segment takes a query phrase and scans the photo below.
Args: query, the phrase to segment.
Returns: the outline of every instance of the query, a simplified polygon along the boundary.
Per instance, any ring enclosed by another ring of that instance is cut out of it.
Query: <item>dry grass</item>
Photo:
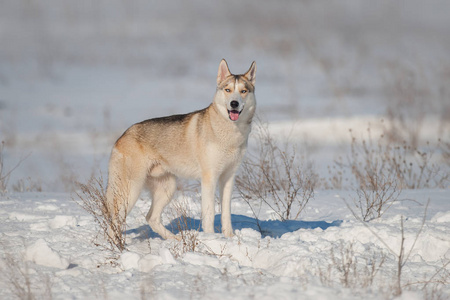
[[[369,127],[368,132],[369,136],[368,141],[364,140],[360,143],[352,134],[351,153],[348,162],[348,166],[351,170],[357,185],[356,191],[358,198],[353,200],[359,210],[364,221],[369,221],[376,218],[380,218],[397,200],[401,193],[401,185],[399,186],[397,182],[397,175],[390,166],[390,157],[392,149],[390,147],[383,144],[383,135],[374,144]]]
[[[126,217],[122,219],[109,210],[106,200],[106,190],[102,176],[96,178],[92,177],[86,184],[78,183],[78,189],[75,193],[78,198],[73,200],[78,204],[93,217],[96,224],[100,227],[99,234],[104,238],[105,238],[109,247],[104,246],[113,253],[122,252],[125,248],[125,238],[124,234],[126,226]],[[104,245],[104,243],[100,243],[94,242],[97,246]],[[119,209],[114,209],[116,213]],[[116,224],[115,220],[119,220]]]
[[[405,266],[409,261],[409,259],[416,244],[418,239],[421,234],[425,224],[428,207],[430,200],[426,204],[422,221],[420,228],[418,230],[409,250],[405,248],[405,241],[404,216],[400,216],[400,236],[401,234],[400,245],[398,251],[397,251],[389,246],[386,241],[381,238],[368,224],[369,223],[363,221],[344,199],[345,203],[355,218],[363,224],[384,246],[396,259],[397,264],[396,273],[394,280],[395,280],[392,287],[392,292],[393,296],[398,296],[402,294],[403,290],[402,278],[403,270]]]
[[[4,149],[5,143],[3,140],[0,144],[0,194],[4,194],[7,192],[7,188],[11,174],[17,169],[20,165],[29,155],[19,160],[11,169],[7,170],[6,170],[4,165],[5,161]]]
[[[196,221],[194,210],[188,200],[189,198],[183,195],[170,203],[169,214],[172,214],[172,224],[176,225],[174,229],[179,232],[178,233],[175,240],[171,241],[170,251],[175,258],[180,257],[189,252],[195,252],[210,256],[223,257],[225,256],[230,257],[230,255],[223,253],[225,252],[226,244],[219,252],[215,251],[200,239],[200,229],[201,223]]]
[[[280,148],[270,134],[267,128],[260,125],[258,129],[258,144],[255,152],[249,153],[241,166],[241,170],[236,179],[236,186],[240,194],[247,203],[251,206],[251,201],[260,201],[266,203],[282,221],[293,219],[297,219],[307,204],[314,196],[314,190],[317,180],[317,176],[314,172],[311,164],[305,164],[296,152],[296,148],[286,143],[284,147]],[[269,199],[274,199],[272,203]]]
[[[422,285],[422,289],[424,293],[424,298],[428,300],[442,300],[447,298],[443,293],[443,287],[448,287],[450,284],[450,271],[448,267],[450,264],[450,259],[448,259],[442,263],[442,267],[436,270],[436,271],[430,278],[420,282],[416,282],[409,285],[418,285],[416,284]]]
[[[382,251],[369,250],[361,257],[357,257],[354,248],[354,242],[346,242],[341,241],[337,247],[330,250],[330,259],[331,261],[326,268],[319,268],[319,278],[324,285],[332,286],[335,278],[338,278],[341,285],[347,288],[357,289],[360,288],[368,288],[372,286],[376,277],[382,268],[386,260],[386,256]]]
[[[428,143],[420,148],[416,148],[404,141],[399,145],[383,134],[373,138],[370,125],[368,126],[366,138],[357,138],[350,129],[351,141],[349,154],[344,160],[341,156],[329,169],[329,176],[328,181],[332,188],[339,188],[350,187],[356,191],[356,196],[353,201],[364,221],[369,221],[376,218],[380,218],[399,198],[403,189],[442,188],[447,188],[450,181],[450,175],[448,171],[450,147],[446,142],[440,140],[434,145]]]
[[[17,251],[8,251],[7,248],[2,241],[0,245],[3,249],[4,255],[0,259],[0,279],[8,283],[7,286],[11,295],[18,299],[34,300],[35,299],[53,299],[52,288],[52,279],[46,274],[41,274],[39,271],[37,277],[36,274],[32,275],[36,271],[30,269],[30,266],[22,254],[17,254]]]
[[[199,238],[198,238],[200,230],[200,222],[198,228],[195,227],[194,217],[189,204],[186,197],[180,197],[181,200],[172,201],[170,213],[171,213],[175,222],[176,226],[176,230],[178,230],[179,234],[177,237],[178,241],[174,243],[171,249],[171,253],[176,258],[182,256],[184,253],[197,251],[200,244]]]
[[[333,165],[328,167],[328,175],[323,181],[323,187],[329,189],[344,189],[349,188],[357,190],[382,191],[392,190],[392,193],[387,193],[386,197],[394,197],[403,189],[448,188],[450,181],[450,148],[449,143],[441,139],[434,144],[427,142],[423,147],[415,148],[404,141],[399,144],[392,142],[383,134],[373,139],[370,126],[367,130],[367,138],[356,138],[350,129],[351,141],[349,154],[345,158],[341,156],[335,160]]]
[[[398,61],[390,61],[385,64],[386,71],[386,91],[388,95],[388,100],[386,114],[387,120],[385,133],[389,141],[399,144],[404,141],[413,148],[417,148],[419,145],[423,123],[427,114],[431,113],[433,108],[429,104],[429,100],[432,96],[433,91],[430,88],[429,79],[419,65],[409,66]]]
[[[40,180],[36,180],[30,177],[28,177],[24,179],[19,179],[16,183],[12,185],[12,188],[14,192],[41,192],[43,191],[42,186],[42,184]]]
[[[354,251],[355,242],[340,242],[339,245],[333,246],[330,250],[330,260],[329,264],[318,267],[317,272],[319,278],[323,285],[330,286],[334,286],[337,282],[344,287],[360,292],[361,288],[365,289],[373,287],[376,283],[376,289],[385,293],[387,298],[398,297],[406,290],[422,291],[425,299],[443,299],[444,292],[450,281],[450,273],[448,269],[450,262],[449,258],[443,258],[441,267],[437,268],[433,274],[425,276],[423,280],[411,282],[405,282],[403,273],[406,267],[410,262],[411,256],[424,227],[428,208],[428,202],[424,210],[423,218],[419,228],[407,246],[405,233],[404,216],[400,216],[399,233],[400,243],[397,249],[393,248],[375,232],[369,224],[365,222],[347,205],[357,220],[359,220],[384,246],[382,250],[377,250],[369,249],[363,253]],[[394,264],[395,268],[387,268],[385,263],[389,260]],[[393,274],[393,278],[389,278],[389,274]]]

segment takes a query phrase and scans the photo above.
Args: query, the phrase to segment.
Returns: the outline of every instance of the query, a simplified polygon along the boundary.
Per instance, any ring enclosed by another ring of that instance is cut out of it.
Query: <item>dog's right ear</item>
[[[227,77],[233,74],[230,73],[227,63],[225,60],[226,59],[222,59],[219,65],[219,67],[217,79],[217,85],[218,85]]]

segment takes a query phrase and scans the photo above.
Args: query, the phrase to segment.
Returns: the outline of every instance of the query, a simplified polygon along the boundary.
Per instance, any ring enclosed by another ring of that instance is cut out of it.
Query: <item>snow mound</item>
[[[139,260],[138,264],[139,266],[139,270],[142,272],[149,272],[155,267],[162,264],[163,262],[161,257],[156,255],[149,254]]]
[[[120,259],[123,267],[126,270],[135,269],[139,269],[139,264],[140,258],[139,254],[131,252],[127,252],[122,254]]]
[[[57,229],[66,226],[74,227],[77,225],[77,221],[75,217],[71,216],[65,216],[61,215],[57,216],[48,222],[49,227],[53,229]]]
[[[39,265],[56,268],[62,269],[66,269],[70,266],[68,260],[60,256],[57,252],[50,248],[45,240],[39,238],[32,246],[27,247],[25,255],[26,260],[32,261]]]
[[[47,231],[49,230],[47,222],[43,221],[45,222],[37,222],[30,224],[30,230],[35,231]]]
[[[162,262],[166,264],[175,264],[177,263],[175,259],[169,249],[165,248],[161,248],[160,251],[160,255],[162,259]]]
[[[218,258],[213,256],[207,256],[192,252],[187,252],[183,258],[183,261],[193,265],[201,266],[203,265],[207,265],[216,268],[221,268],[221,264]]]
[[[441,223],[446,223],[450,222],[450,211],[446,211],[448,212],[440,212],[436,213],[436,214],[431,220],[432,222]]]

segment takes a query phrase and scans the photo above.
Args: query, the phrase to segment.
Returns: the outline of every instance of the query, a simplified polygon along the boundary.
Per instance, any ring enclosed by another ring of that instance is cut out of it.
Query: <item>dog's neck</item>
[[[216,136],[221,137],[221,139],[227,139],[231,142],[246,143],[251,129],[251,124],[255,109],[254,107],[249,107],[245,113],[243,112],[242,116],[236,121],[232,121],[219,112],[220,107],[213,102],[207,109],[210,115],[211,121],[213,118],[217,121],[211,123],[213,129]]]

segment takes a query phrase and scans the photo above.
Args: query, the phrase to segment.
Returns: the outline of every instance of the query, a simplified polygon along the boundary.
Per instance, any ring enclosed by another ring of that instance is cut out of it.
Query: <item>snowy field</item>
[[[447,191],[435,190],[405,191],[404,196],[415,201],[406,200],[396,204],[382,220],[369,223],[370,230],[354,219],[339,197],[342,191],[320,191],[307,208],[301,221],[280,222],[272,219],[270,209],[263,208],[264,213],[259,216],[265,237],[257,229],[256,220],[247,206],[236,200],[233,205],[233,224],[237,235],[230,240],[219,234],[205,234],[201,232],[186,239],[195,241],[195,247],[154,237],[148,226],[144,224],[144,217],[149,207],[149,201],[139,201],[128,220],[127,248],[118,259],[111,257],[111,253],[92,243],[98,231],[90,216],[74,203],[67,194],[37,193],[14,194],[2,198],[0,215],[2,234],[2,299],[13,298],[14,293],[23,299],[27,293],[27,279],[35,298],[78,299],[92,299],[96,298],[117,299],[129,298],[162,299],[357,299],[363,297],[374,299],[391,298],[395,287],[397,266],[401,240],[400,219],[404,215],[404,233],[406,253],[409,257],[403,269],[402,282],[404,288],[403,299],[423,299],[425,293],[422,289],[427,282],[426,290],[429,296],[445,298],[449,295],[447,266],[450,244],[448,233],[450,221],[450,208]],[[198,197],[176,199],[190,205],[193,216],[188,222],[195,231],[199,226]],[[432,199],[428,209],[425,224],[416,242],[423,220],[424,204],[428,198]],[[168,227],[177,230],[176,221],[165,215]],[[375,232],[383,241],[379,240],[371,231]],[[20,284],[23,291],[13,284]],[[396,252],[390,253],[386,246]]]
[[[17,1],[0,3],[0,165],[0,299],[294,299],[450,299],[450,84],[449,1],[238,1],[216,2],[179,0],[164,4],[152,1]],[[126,248],[122,253],[110,249],[92,215],[78,205],[79,182],[86,183],[92,176],[105,178],[110,148],[129,125],[149,118],[197,110],[209,105],[213,97],[218,64],[225,57],[233,73],[245,73],[254,59],[257,63],[256,92],[258,116],[250,141],[248,158],[257,161],[264,131],[280,151],[296,156],[289,171],[302,177],[302,188],[292,207],[293,216],[284,219],[286,210],[276,197],[288,195],[283,161],[273,161],[277,191],[266,191],[267,181],[258,187],[266,193],[249,194],[248,172],[259,168],[242,168],[232,205],[233,238],[224,238],[220,233],[220,215],[216,215],[217,234],[201,233],[199,189],[195,182],[181,182],[174,201],[163,213],[163,223],[183,241],[162,241],[144,221],[152,200],[145,191],[127,220]],[[364,200],[386,199],[379,213],[371,213],[364,222]],[[304,190],[314,190],[306,203]]]

